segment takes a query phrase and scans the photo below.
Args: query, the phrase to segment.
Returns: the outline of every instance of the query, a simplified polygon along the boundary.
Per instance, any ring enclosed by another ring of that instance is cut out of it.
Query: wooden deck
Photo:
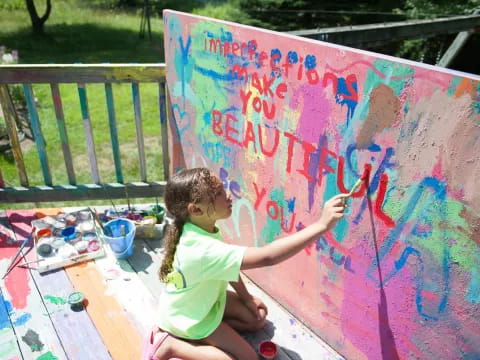
[[[152,316],[156,310],[156,299],[163,288],[156,275],[162,255],[162,243],[159,237],[147,239],[137,235],[133,255],[126,260],[117,260],[107,246],[107,256],[76,265],[42,274],[33,269],[15,267],[6,278],[0,281],[2,301],[0,308],[0,359],[25,359],[52,360],[57,359],[102,360],[106,359],[131,360],[140,359],[142,339],[152,325]],[[343,359],[339,355],[260,289],[244,276],[247,286],[252,293],[262,298],[269,308],[269,323],[265,329],[255,334],[244,334],[245,338],[255,347],[263,340],[271,339],[281,347],[277,359],[283,360],[292,359]],[[23,240],[30,234],[32,220],[36,219],[36,214],[56,214],[63,209],[33,209],[29,210],[0,210],[0,277],[3,275]],[[72,291],[82,291],[86,298],[86,307],[80,311],[74,311],[65,300]],[[34,260],[35,256],[31,243],[22,251],[21,262]],[[79,208],[64,208],[66,214]]]

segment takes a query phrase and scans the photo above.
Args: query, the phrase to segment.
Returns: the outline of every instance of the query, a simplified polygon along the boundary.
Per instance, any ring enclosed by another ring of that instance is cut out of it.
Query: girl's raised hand
[[[344,200],[345,198],[349,197],[349,194],[338,194],[327,201],[324,206],[318,223],[322,226],[327,230],[329,230],[333,228],[338,220],[342,218],[344,214],[344,211],[347,206]]]

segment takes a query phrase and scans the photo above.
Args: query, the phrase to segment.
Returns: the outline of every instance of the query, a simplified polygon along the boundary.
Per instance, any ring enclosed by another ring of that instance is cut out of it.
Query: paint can
[[[88,245],[87,248],[88,252],[94,252],[99,250],[101,246],[100,245],[100,241],[95,238],[88,241]]]
[[[78,252],[80,254],[87,252],[89,242],[84,240],[78,240],[74,245],[75,248]]]
[[[45,237],[48,237],[52,235],[52,232],[50,228],[41,228],[43,229],[39,229],[36,234],[38,239]]]
[[[58,249],[65,245],[66,243],[63,238],[64,237],[55,237],[51,244],[54,249]]]
[[[94,231],[94,225],[93,221],[89,220],[85,221],[84,221],[78,224],[78,227],[80,231],[85,233],[86,232],[90,232]]]
[[[74,256],[78,255],[78,252],[72,244],[66,243],[66,244],[59,248],[58,251],[58,256],[59,256],[64,259],[68,259]]]
[[[63,236],[65,241],[70,241],[74,239],[76,237],[75,226],[70,226],[72,227],[66,227],[66,228],[62,230],[61,235]]]
[[[53,224],[54,228],[62,230],[63,229],[66,227],[66,222],[63,220],[58,220]]]
[[[77,311],[83,309],[84,305],[85,296],[82,292],[76,291],[78,292],[72,292],[68,297],[68,302],[71,307],[72,310]]]
[[[65,218],[67,225],[75,225],[77,220],[76,216],[72,214],[67,214]]]
[[[85,221],[90,220],[90,215],[91,215],[89,211],[87,210],[82,210],[78,212],[78,217],[80,220]]]
[[[37,246],[37,252],[40,256],[45,257],[47,257],[51,255],[53,251],[52,245],[49,243],[42,243],[38,245]]]
[[[270,360],[275,358],[277,354],[277,346],[274,342],[270,341],[267,340],[260,343],[259,348],[259,354],[261,355],[262,359],[266,359]]]

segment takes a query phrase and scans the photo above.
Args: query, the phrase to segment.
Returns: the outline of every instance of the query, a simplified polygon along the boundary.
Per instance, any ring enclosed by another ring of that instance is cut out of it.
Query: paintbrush
[[[354,192],[358,189],[363,182],[363,177],[361,177],[353,186],[350,191],[347,195],[348,195],[348,197],[352,196]]]
[[[96,211],[91,209],[89,206],[88,209],[91,213],[96,221],[99,225],[104,235],[105,233],[107,236],[111,236],[110,232],[107,233],[107,232],[101,221],[98,217],[98,215]]]
[[[107,195],[107,197],[110,201],[112,205],[114,211],[117,215],[117,217],[121,217],[120,216],[119,212],[118,212],[116,207],[105,185],[106,184],[103,184],[103,188],[105,192]]]
[[[361,185],[366,179],[366,174],[363,174],[361,178],[357,180],[357,181],[353,186],[349,192],[348,194],[347,192],[347,197],[343,198],[343,200],[344,202],[355,193],[355,192]]]
[[[33,264],[38,263],[45,260],[46,259],[41,258],[33,261],[23,263],[18,265],[18,267],[30,269],[36,269],[38,268],[33,268],[29,266],[29,265]]]
[[[23,248],[26,246],[32,237],[32,232],[30,235],[26,237],[26,238],[22,243],[17,252],[13,258],[10,264],[2,278],[2,280],[6,277],[15,266],[14,265]]]

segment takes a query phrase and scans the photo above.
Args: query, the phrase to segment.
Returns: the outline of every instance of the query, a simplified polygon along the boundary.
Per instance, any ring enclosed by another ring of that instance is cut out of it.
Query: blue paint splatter
[[[294,196],[292,199],[286,200],[288,209],[290,213],[293,213],[295,207],[295,203],[296,199]]]
[[[307,55],[305,59],[305,66],[307,70],[311,70],[315,68],[317,64],[316,63],[316,57],[313,55]]]
[[[0,330],[7,328],[11,326],[10,320],[11,318],[14,326],[19,326],[23,325],[31,319],[31,314],[26,313],[14,320],[12,319],[15,311],[10,301],[5,300],[2,294],[0,294]]]
[[[296,64],[298,61],[298,56],[296,52],[294,51],[289,51],[287,56],[289,64]]]
[[[342,105],[340,106],[346,105],[348,110],[347,111],[347,125],[348,127],[348,122],[352,117],[354,113],[355,109],[357,105],[357,101],[347,98],[343,95],[352,96],[354,95],[348,90],[345,78],[338,78],[337,93],[335,96],[336,103]],[[350,82],[355,92],[358,92],[357,82]]]

